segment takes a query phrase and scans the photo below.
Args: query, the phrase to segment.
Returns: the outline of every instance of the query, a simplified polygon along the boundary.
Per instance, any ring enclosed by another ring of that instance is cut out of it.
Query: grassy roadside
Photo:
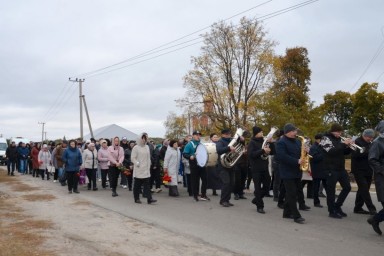
[[[40,195],[36,192],[39,190],[19,181],[17,177],[7,175],[5,170],[0,168],[0,251],[2,256],[10,256],[37,255],[42,256],[55,255],[55,253],[41,249],[41,245],[44,243],[45,239],[43,232],[53,227],[53,223],[46,220],[40,220],[27,215],[19,205],[26,201],[54,200],[54,197],[50,195]],[[11,193],[11,195],[1,190],[6,186],[9,186],[12,191],[19,192],[32,192],[32,193],[21,195],[18,193]]]

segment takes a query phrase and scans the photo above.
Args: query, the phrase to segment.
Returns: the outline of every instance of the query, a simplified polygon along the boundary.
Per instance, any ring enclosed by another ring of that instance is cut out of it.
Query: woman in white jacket
[[[82,155],[83,161],[83,167],[85,168],[87,176],[89,181],[88,186],[88,190],[91,190],[92,184],[93,186],[93,191],[94,191],[98,190],[96,182],[96,175],[98,164],[98,153],[95,147],[94,143],[90,143],[87,147],[87,149],[83,151]]]
[[[171,180],[168,185],[169,187],[169,196],[173,196],[175,197],[179,196],[178,189],[177,184],[178,186],[178,173],[180,165],[181,155],[180,151],[178,147],[178,142],[175,140],[171,140],[168,147],[165,155],[163,168],[165,173],[166,171],[171,178]]]
[[[47,173],[47,180],[49,180],[49,173],[47,170],[48,167],[51,163],[51,153],[49,152],[47,144],[44,144],[42,148],[39,152],[38,156],[39,170],[43,181],[44,179],[44,174]]]
[[[150,178],[150,173],[151,159],[149,146],[147,144],[148,136],[146,133],[142,133],[140,137],[137,140],[137,145],[134,146],[131,153],[131,161],[135,167],[133,168],[134,186],[133,191],[135,203],[141,204],[140,200],[139,195],[141,191],[141,186],[144,189],[143,194],[147,196],[147,204],[155,203],[157,200],[152,199],[152,195],[151,195],[149,182]]]

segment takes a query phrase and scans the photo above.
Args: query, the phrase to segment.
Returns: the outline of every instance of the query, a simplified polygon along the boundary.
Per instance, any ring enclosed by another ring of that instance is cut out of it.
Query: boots
[[[112,189],[112,197],[114,197],[118,196],[117,191],[116,193],[116,189]]]
[[[178,197],[179,196],[178,187],[174,185],[175,186],[169,186],[169,196],[176,197]]]

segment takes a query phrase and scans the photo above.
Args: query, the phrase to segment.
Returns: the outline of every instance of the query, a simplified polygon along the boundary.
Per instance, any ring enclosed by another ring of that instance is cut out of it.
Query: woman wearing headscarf
[[[44,180],[44,174],[47,173],[47,180],[49,180],[49,173],[47,170],[48,167],[51,163],[51,154],[48,148],[47,144],[44,144],[41,150],[39,151],[38,156],[38,161],[39,165],[38,169],[39,169],[42,180]]]
[[[102,188],[106,188],[107,177],[109,170],[109,157],[108,144],[106,140],[102,140],[100,141],[101,147],[98,152],[98,161],[100,166],[101,172]]]
[[[69,193],[79,193],[78,189],[79,175],[80,166],[82,165],[82,156],[80,150],[77,146],[75,140],[70,140],[69,143],[69,147],[64,150],[63,154],[62,159],[65,165],[65,169],[67,180]]]
[[[120,146],[119,137],[115,137],[113,141],[113,145],[112,145],[108,148],[109,154],[109,156],[108,154],[110,164],[109,167],[109,183],[112,190],[112,197],[114,197],[118,196],[117,192],[116,191],[118,178],[120,173],[119,167],[121,167],[123,163],[124,159],[124,151],[122,147]]]
[[[32,175],[34,177],[39,177],[39,162],[38,158],[41,147],[41,145],[40,143],[36,143],[32,149],[31,151],[32,165],[32,170],[33,168]]]
[[[167,175],[171,177],[171,181],[168,183],[169,189],[169,196],[177,197],[179,194],[177,186],[178,184],[178,173],[180,162],[181,155],[178,146],[178,142],[175,140],[171,140],[166,151],[164,159],[164,173],[168,173],[169,174]]]
[[[84,151],[82,156],[83,158],[83,164],[86,171],[86,175],[87,175],[89,181],[88,186],[88,190],[91,190],[91,186],[92,187],[94,191],[98,190],[96,182],[96,175],[98,164],[98,153],[95,147],[95,143],[90,143]]]
[[[141,204],[139,196],[142,185],[144,190],[143,194],[147,196],[147,203],[149,204],[157,202],[157,200],[152,199],[152,195],[151,195],[149,182],[150,178],[151,156],[149,147],[147,144],[148,136],[146,133],[142,133],[140,137],[138,138],[137,143],[133,148],[131,154],[131,161],[135,167],[133,168],[134,186],[133,191],[135,203]]]

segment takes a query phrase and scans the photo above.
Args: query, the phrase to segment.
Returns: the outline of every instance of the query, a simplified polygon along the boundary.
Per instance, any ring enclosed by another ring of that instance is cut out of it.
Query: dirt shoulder
[[[71,195],[60,193],[47,187],[38,187],[48,181],[37,181],[28,176],[8,176],[5,170],[0,167],[0,249],[1,255],[91,255],[144,255],[153,254],[170,256],[175,255],[234,255],[232,253],[220,248],[215,247],[198,240],[178,234],[149,225],[97,206],[81,199],[81,195]]]

